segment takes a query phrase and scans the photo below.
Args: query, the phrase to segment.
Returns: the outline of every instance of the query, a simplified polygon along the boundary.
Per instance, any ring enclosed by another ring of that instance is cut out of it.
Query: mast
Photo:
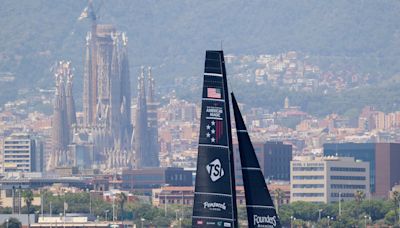
[[[236,200],[234,165],[232,146],[231,127],[229,107],[229,99],[226,74],[223,51],[206,51],[201,114],[200,130],[198,152],[193,212],[192,223],[192,227],[238,227]]]
[[[237,103],[234,94],[231,93],[238,140],[243,179],[245,194],[248,223],[248,227],[253,228],[264,227],[277,228],[281,228],[280,220],[277,214],[262,172],[252,144]]]

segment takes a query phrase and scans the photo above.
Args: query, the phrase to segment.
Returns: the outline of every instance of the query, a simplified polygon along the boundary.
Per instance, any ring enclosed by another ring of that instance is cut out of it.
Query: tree
[[[397,209],[400,210],[400,193],[398,191],[394,191],[392,196],[395,208],[399,208]],[[397,221],[397,217],[396,215],[396,219]],[[399,212],[400,214],[400,211]],[[400,221],[399,222],[400,224]]]
[[[290,207],[292,208],[293,214],[292,214],[296,219],[300,219],[306,221],[317,221],[318,219],[318,210],[320,209],[320,205],[314,203],[298,201],[291,204]],[[333,216],[333,214],[329,215],[332,216]]]
[[[398,191],[394,191],[392,194],[392,198],[396,206],[398,206],[400,201],[400,193]]]
[[[359,221],[349,216],[345,215],[343,216],[341,216],[340,219],[338,219],[334,221],[331,222],[333,228],[342,228],[353,227],[357,227],[357,222]]]
[[[32,204],[33,198],[34,200],[33,193],[30,189],[23,191],[23,197],[28,211],[27,215],[28,213],[28,227],[30,228],[30,211]]]
[[[121,213],[121,219],[123,223],[124,217],[124,205],[127,201],[127,195],[124,193],[122,192],[117,195],[117,201],[119,205]]]
[[[356,191],[354,196],[357,203],[361,203],[365,198],[366,196],[364,192],[360,190],[358,190]]]
[[[238,206],[237,210],[238,212],[238,216],[239,220],[246,220],[247,222],[247,214],[246,207],[242,206]]]
[[[396,218],[397,216],[395,211],[393,210],[389,211],[385,216],[384,219],[386,224],[390,225],[394,225],[395,224],[397,219]]]
[[[297,219],[292,222],[292,223],[294,227],[307,227],[307,222],[301,219]]]
[[[17,219],[12,217],[10,219],[9,217],[8,223],[8,225],[6,221],[4,221],[1,226],[3,228],[9,227],[7,228],[21,228],[22,226],[21,222]]]
[[[290,226],[291,215],[292,216],[294,214],[293,209],[290,204],[283,204],[281,207],[278,215],[282,225],[285,226]],[[246,217],[245,219],[247,219]]]
[[[374,200],[369,200],[361,203],[360,208],[361,209],[360,212],[362,214],[366,214],[369,216],[371,216],[371,219],[376,220],[383,219],[386,213],[387,214],[390,210],[390,206],[392,205],[390,201]]]
[[[286,196],[284,191],[282,189],[278,188],[274,191],[274,193],[276,204],[276,210],[278,214],[279,212],[279,208],[281,204],[282,201],[285,197]]]

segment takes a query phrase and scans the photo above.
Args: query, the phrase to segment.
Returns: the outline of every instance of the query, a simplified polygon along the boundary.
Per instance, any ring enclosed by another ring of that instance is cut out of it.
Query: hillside
[[[222,41],[225,53],[246,54],[279,53],[291,50],[299,51],[322,59],[354,60],[354,66],[360,70],[367,70],[376,75],[382,75],[388,79],[400,71],[400,22],[400,3],[394,0],[382,1],[367,0],[359,1],[344,0],[330,1],[306,0],[292,1],[288,0],[220,1],[186,1],[126,0],[104,1],[94,1],[95,7],[99,7],[100,23],[115,23],[120,31],[126,31],[129,37],[129,47],[132,77],[137,73],[140,65],[152,65],[160,83],[169,88],[174,85],[174,78],[201,75],[205,49],[219,49]],[[80,97],[82,86],[81,81],[84,38],[89,26],[89,21],[76,21],[87,1],[47,0],[26,1],[18,0],[3,0],[0,9],[0,26],[2,31],[0,38],[0,74],[10,73],[16,76],[16,81],[11,84],[19,89],[50,88],[54,85],[50,69],[56,60],[71,59],[75,68],[76,82],[75,90]],[[4,103],[16,90],[10,88],[10,83],[0,83],[1,91],[8,89],[7,96],[2,93],[0,103]]]

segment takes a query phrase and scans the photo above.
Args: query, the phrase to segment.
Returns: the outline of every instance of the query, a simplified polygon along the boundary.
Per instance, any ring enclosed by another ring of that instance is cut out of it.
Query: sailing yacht
[[[234,166],[230,115],[229,96],[223,51],[206,51],[203,87],[197,163],[192,222],[192,227],[238,227],[238,222],[236,198]],[[275,209],[256,156],[235,98],[232,92],[233,107],[237,131],[245,194],[248,219],[248,227],[280,228],[281,224]]]
[[[223,51],[206,51],[202,100],[200,129],[197,164],[192,223],[192,227],[238,227],[236,197],[234,168],[230,114],[229,105],[229,97],[227,84],[225,64]]]

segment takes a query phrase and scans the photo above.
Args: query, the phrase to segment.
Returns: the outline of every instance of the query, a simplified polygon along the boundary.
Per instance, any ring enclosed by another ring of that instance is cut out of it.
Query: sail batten
[[[200,144],[199,143],[199,148],[200,146],[207,147],[211,147],[222,148],[229,149],[229,147],[228,146],[214,145]]]
[[[203,85],[200,129],[198,149],[195,190],[192,223],[192,227],[238,227],[237,222],[236,192],[235,188],[233,160],[231,128],[229,106],[229,97],[226,79],[226,72],[223,53],[222,51],[206,51],[205,65]]]
[[[225,103],[225,101],[217,100],[219,99],[207,98],[202,98],[202,100],[215,101],[219,101]]]
[[[215,193],[201,192],[196,192],[193,194],[198,194],[209,195],[213,195],[227,197],[232,197],[232,195],[219,193]]]
[[[259,171],[261,171],[261,169],[256,167],[243,167],[240,169],[244,170],[242,169],[246,170]]]
[[[281,228],[280,220],[277,214],[262,172],[256,155],[244,122],[234,95],[232,92],[232,102],[237,132],[241,165],[245,194],[248,223],[248,227],[253,228],[263,227],[276,228]]]
[[[223,75],[222,74],[212,73],[204,73],[204,75],[209,76],[222,77]]]
[[[269,206],[257,205],[246,205],[246,207],[254,207],[261,208],[265,208],[276,209],[272,206]]]

